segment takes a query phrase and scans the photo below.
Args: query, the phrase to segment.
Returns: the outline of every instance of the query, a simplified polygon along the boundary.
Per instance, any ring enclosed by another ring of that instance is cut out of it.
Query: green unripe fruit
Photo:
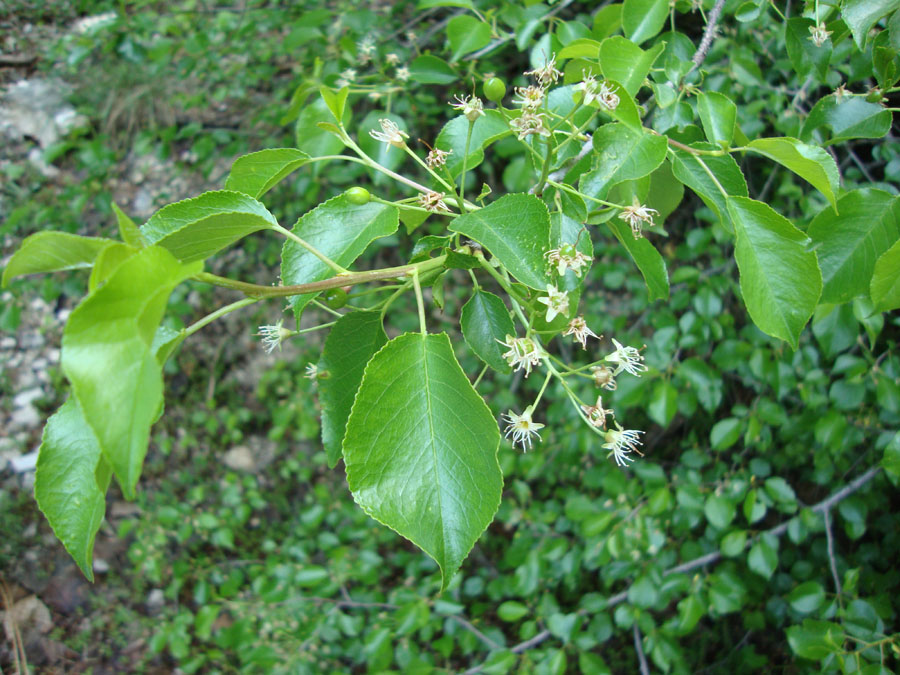
[[[323,294],[323,301],[330,309],[340,309],[346,305],[348,297],[347,292],[341,288],[335,288],[327,291]]]
[[[559,250],[560,257],[570,258],[574,258],[576,254],[576,250],[574,245],[570,244],[566,244]]]
[[[356,205],[363,205],[368,203],[372,199],[369,191],[362,187],[356,186],[357,187],[352,187],[346,190],[344,194],[350,203]]]
[[[500,102],[504,97],[506,93],[506,84],[499,78],[493,77],[484,82],[483,87],[484,96],[489,100],[495,103]]]

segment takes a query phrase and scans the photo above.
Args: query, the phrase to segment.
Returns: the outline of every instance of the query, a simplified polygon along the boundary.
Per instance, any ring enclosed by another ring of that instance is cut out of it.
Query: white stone
[[[38,451],[36,450],[27,454],[11,459],[9,463],[12,470],[16,473],[23,473],[35,470],[38,455]]]

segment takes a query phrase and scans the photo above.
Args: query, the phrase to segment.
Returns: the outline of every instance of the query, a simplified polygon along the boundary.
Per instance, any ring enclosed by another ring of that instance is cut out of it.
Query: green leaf
[[[799,77],[806,78],[815,66],[818,77],[824,81],[827,76],[833,49],[831,39],[827,39],[821,46],[816,46],[810,39],[811,35],[810,28],[816,25],[812,19],[803,17],[792,17],[785,22],[785,46],[793,67]]]
[[[116,242],[107,247],[97,256],[89,278],[89,291],[92,292],[110,277],[120,264],[136,253],[138,249],[123,243]]]
[[[447,35],[452,52],[451,61],[455,62],[464,55],[485,47],[490,42],[491,34],[490,25],[469,15],[461,15],[450,20],[447,26]]]
[[[606,223],[618,240],[626,249],[631,256],[643,276],[648,292],[648,298],[651,302],[658,299],[667,299],[669,295],[669,284],[666,265],[661,255],[651,243],[644,237],[635,240],[630,227],[625,223],[617,219],[611,219]]]
[[[697,595],[693,594],[682,599],[677,606],[679,614],[677,627],[680,634],[687,634],[692,632],[699,621],[706,613],[707,609],[706,605]]]
[[[295,125],[295,136],[297,148],[311,157],[339,154],[344,148],[344,142],[332,133],[320,127],[319,124],[324,122],[331,123],[334,117],[323,99],[318,98],[302,109]],[[350,108],[345,108],[345,117],[343,121],[345,127],[349,125],[351,117]]]
[[[474,9],[471,0],[420,0],[417,5],[417,9],[421,10],[439,7],[459,7],[469,9]]]
[[[503,115],[497,111],[489,109],[484,111],[484,115],[479,117],[473,125],[466,165],[468,171],[481,164],[484,158],[484,148],[503,137],[512,133]],[[435,142],[435,147],[445,151],[453,151],[446,159],[445,167],[455,179],[461,174],[466,145],[469,123],[466,117],[461,115],[446,123],[440,132]]]
[[[226,190],[241,192],[253,198],[258,199],[287,176],[294,171],[308,162],[309,156],[305,153],[292,148],[277,148],[264,150],[248,154],[238,158],[233,164],[225,183]]]
[[[457,80],[459,76],[453,68],[443,60],[430,54],[425,54],[417,57],[412,61],[409,67],[410,73],[410,79],[421,84],[439,84],[444,85],[449,84]]]
[[[810,112],[800,131],[800,140],[808,142],[812,139],[813,132],[823,127],[831,130],[831,137],[824,143],[828,145],[857,138],[881,138],[889,131],[892,121],[891,113],[879,104],[867,102],[862,96],[845,96],[841,103],[837,103],[837,97],[833,94],[820,99]]]
[[[276,219],[261,203],[245,194],[231,191],[214,191],[204,193],[195,198],[173,203],[157,211],[141,228],[141,232],[148,242],[166,248],[179,260],[185,263],[203,260],[250,234],[257,231],[270,228],[278,224]]]
[[[900,201],[889,193],[879,190],[866,188],[848,192],[837,201],[837,214],[830,208],[824,209],[811,222],[808,231],[810,238],[814,241],[824,284],[821,302],[837,304],[869,294],[877,260],[900,238]]]
[[[633,180],[650,174],[664,162],[667,152],[667,142],[665,137],[660,135],[635,131],[622,123],[612,123],[599,128],[593,135],[594,161],[596,168],[582,176],[580,182],[580,189],[584,194],[605,200],[611,187],[625,180]]]
[[[292,231],[324,255],[344,268],[349,267],[375,239],[393,234],[399,226],[399,213],[396,207],[373,202],[361,205],[354,205],[342,194],[327,201],[302,216],[295,225]],[[283,285],[292,285],[324,280],[335,276],[334,270],[293,240],[287,239],[284,244],[282,252],[281,274]],[[298,317],[306,305],[315,297],[314,293],[291,297],[289,301]]]
[[[638,45],[655,36],[661,31],[669,14],[670,8],[668,0],[625,0],[623,5],[622,18],[624,33],[634,44]]]
[[[498,296],[478,288],[462,309],[460,321],[461,330],[468,345],[479,358],[495,370],[505,373],[510,373],[510,367],[502,355],[505,350],[497,340],[504,340],[506,336],[515,334],[515,327],[506,306]]]
[[[667,427],[671,422],[677,412],[678,402],[678,391],[668,381],[660,380],[655,385],[648,404],[647,410],[649,417],[663,428]]]
[[[724,450],[733,445],[740,438],[741,430],[741,420],[734,417],[728,417],[717,422],[713,426],[710,432],[710,442],[713,449],[718,450]]]
[[[621,36],[614,36],[606,39],[601,43],[599,59],[603,75],[622,84],[624,89],[633,97],[637,94],[655,61],[665,48],[665,44],[661,41],[649,50],[643,50],[631,41]]]
[[[137,249],[144,248],[147,244],[136,223],[120,209],[118,205],[113,202],[112,207],[115,214],[116,214],[120,237],[124,243]]]
[[[578,38],[568,44],[557,54],[557,58],[561,60],[565,59],[582,58],[595,59],[599,56],[600,43],[596,40],[588,38]]]
[[[500,500],[503,480],[497,458],[500,435],[495,419],[458,364],[447,335],[405,334],[389,342],[372,358],[366,370],[349,419],[343,448],[348,483],[355,500],[369,515],[413,542],[437,562],[442,572],[442,591],[496,513]]]
[[[724,496],[713,494],[708,497],[704,506],[704,512],[709,523],[719,529],[724,529],[731,523],[735,516],[736,508],[733,501]]]
[[[823,587],[817,582],[813,581],[809,581],[795,587],[788,595],[787,599],[795,611],[806,614],[810,613],[818,609],[825,602],[825,593]]]
[[[809,239],[785,218],[763,203],[743,197],[733,197],[728,200],[728,209],[733,221],[736,235],[735,256],[739,268],[741,292],[749,313],[754,322],[763,332],[786,341],[796,350],[800,333],[812,315],[822,290],[822,280],[815,254],[805,246]]]
[[[747,147],[751,150],[767,157],[787,168],[811,184],[823,194],[837,211],[836,195],[840,188],[840,178],[837,165],[831,155],[820,147],[806,144],[794,138],[784,137],[782,138],[763,138],[752,141]]]
[[[789,645],[794,653],[803,658],[814,660],[824,659],[831,654],[843,652],[843,644],[845,640],[843,629],[837,624],[829,622],[808,619],[804,619],[801,626],[790,626],[786,631]]]
[[[482,209],[459,216],[450,222],[449,229],[454,232],[458,232],[474,240],[489,250],[509,271],[520,282],[534,289],[543,290],[552,283],[546,269],[545,253],[550,249],[550,222],[548,208],[536,196],[525,194],[509,194]]]
[[[771,578],[778,564],[778,553],[765,536],[762,536],[751,548],[748,554],[748,566],[754,572],[767,579]]]
[[[319,87],[319,92],[322,98],[332,115],[335,122],[341,123],[345,114],[346,102],[349,91],[349,87],[343,86],[337,92],[328,87]]]
[[[321,377],[317,380],[321,407],[321,421],[322,439],[329,467],[334,468],[341,456],[341,446],[350,412],[366,366],[372,357],[388,340],[383,328],[380,312],[355,311],[345,315],[337,321],[326,340],[318,366]]]
[[[657,604],[659,596],[658,584],[653,581],[648,575],[641,575],[628,587],[627,596],[629,603],[641,608],[646,609]]]
[[[841,7],[841,14],[844,21],[850,29],[857,47],[864,52],[866,40],[870,30],[880,19],[889,13],[898,9],[898,0],[843,0]]]
[[[746,530],[734,530],[723,537],[720,546],[720,550],[723,556],[730,557],[735,557],[741,554],[746,546],[747,534]]]
[[[106,248],[116,242],[110,239],[87,237],[61,232],[47,231],[34,234],[27,237],[8,262],[2,277],[2,287],[6,287],[10,280],[18,276],[91,267],[99,254]]]
[[[71,396],[48,421],[44,429],[38,457],[34,490],[38,505],[52,527],[55,534],[89,580],[93,581],[92,556],[95,537],[105,515],[105,496],[110,480],[110,467],[102,458],[96,437],[85,421],[75,398]]]
[[[726,147],[730,146],[733,139],[736,119],[737,109],[733,101],[722,94],[713,91],[700,93],[697,100],[697,106],[702,125],[707,138],[712,143]]]
[[[162,370],[151,347],[172,289],[183,280],[198,273],[203,264],[182,265],[166,250],[158,246],[151,246],[138,252],[120,264],[104,285],[86,297],[72,312],[63,334],[61,365],[72,386],[85,420],[94,433],[104,457],[110,464],[126,498],[132,499],[147,449],[150,426],[157,417],[163,398]]]
[[[895,244],[882,254],[876,261],[870,284],[871,299],[876,311],[885,312],[900,308],[900,239]]]
[[[595,12],[591,33],[594,38],[598,40],[602,40],[616,32],[622,27],[622,19],[623,3],[613,3],[602,7]]]
[[[742,173],[734,159],[730,155],[716,156],[705,155],[701,158],[685,151],[675,150],[672,166],[675,177],[694,191],[719,218],[723,226],[729,231],[733,231],[733,226],[729,215],[725,197],[716,183],[722,186],[729,196],[748,197],[747,185]],[[696,143],[691,146],[700,149],[717,149],[713,145]],[[715,177],[715,181],[711,178],[710,173]],[[710,170],[708,174],[704,165]]]

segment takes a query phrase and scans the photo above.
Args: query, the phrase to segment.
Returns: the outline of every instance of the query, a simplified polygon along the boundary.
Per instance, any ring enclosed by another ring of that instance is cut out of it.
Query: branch
[[[827,545],[827,552],[833,577],[835,584],[836,595],[840,606],[843,608],[842,597],[842,588],[837,568],[834,550],[834,546],[832,530],[832,524],[830,514],[830,510],[826,509],[823,513]]]
[[[718,21],[726,0],[717,0],[709,15],[706,27],[700,44],[692,59],[693,65],[689,71],[685,75],[682,80],[691,72],[700,66],[705,59],[714,39]]]
[[[472,61],[493,51],[510,40],[514,37],[514,33],[509,33],[503,37],[493,41],[484,47],[464,57],[463,61]],[[541,18],[542,20],[553,17],[575,0],[564,0]]]
[[[642,639],[640,631],[636,621],[634,622],[633,627],[634,644],[638,657],[641,675],[650,675],[650,671],[642,645]]]
[[[830,496],[813,506],[811,510],[817,513],[824,513],[841,501],[857,491],[873,479],[882,469],[876,465]],[[671,568],[663,572],[662,576],[685,572],[717,562],[722,556],[719,551],[715,551]],[[548,630],[544,630],[528,640],[510,648],[512,652],[518,654],[542,642],[552,635]],[[778,537],[785,533],[791,518],[783,523],[759,535],[746,543],[748,547],[763,535],[769,535]],[[607,599],[606,610],[627,600],[627,589]],[[484,667],[483,663],[466,671],[464,675],[471,675],[481,672]],[[579,610],[576,614],[583,615],[588,613],[583,610]]]

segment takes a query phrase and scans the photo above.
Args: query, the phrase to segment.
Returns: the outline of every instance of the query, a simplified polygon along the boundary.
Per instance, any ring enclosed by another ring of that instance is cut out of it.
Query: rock
[[[43,335],[36,331],[21,333],[20,335],[18,344],[20,349],[30,349],[32,350],[41,348],[46,343]]]
[[[9,426],[9,430],[28,429],[33,429],[40,425],[42,418],[40,412],[32,406],[28,406],[14,410],[10,417]]]
[[[14,458],[9,461],[10,467],[15,473],[23,473],[35,470],[38,455],[38,451],[36,450],[29,453]]]
[[[165,599],[163,591],[160,589],[152,589],[148,595],[145,605],[148,614],[153,615],[159,612],[165,604]]]
[[[32,138],[44,149],[54,144],[70,131],[86,122],[65,99],[71,89],[61,81],[51,79],[33,78],[19,81],[11,85],[7,90],[0,105],[0,132],[15,141],[25,138]]]
[[[0,338],[0,350],[6,351],[15,349],[17,343],[14,337],[7,337],[9,336]]]
[[[36,400],[42,398],[44,395],[42,388],[36,387],[21,391],[13,398],[13,406],[17,408],[29,406]]]
[[[102,558],[96,557],[93,561],[93,572],[100,574],[106,573],[109,571],[110,567],[108,562]]]
[[[226,466],[234,470],[241,471],[256,471],[256,463],[253,454],[249,448],[245,446],[238,446],[227,451],[223,457],[223,461]]]
[[[9,621],[6,612],[0,612],[7,640],[14,645],[13,625],[17,627],[24,641],[31,642],[36,634],[45,634],[52,629],[53,625],[49,609],[34,595],[30,595],[16,602],[9,612]]]

